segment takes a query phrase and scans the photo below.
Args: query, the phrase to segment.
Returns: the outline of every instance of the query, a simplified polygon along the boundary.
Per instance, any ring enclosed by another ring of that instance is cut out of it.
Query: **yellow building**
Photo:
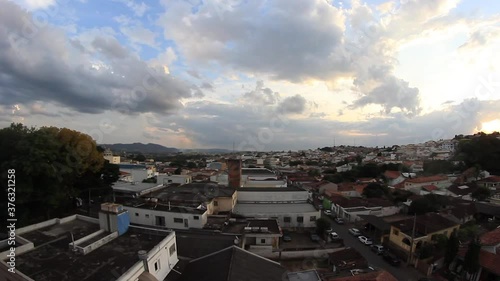
[[[442,234],[449,238],[452,232],[459,229],[460,225],[436,213],[429,213],[416,217],[394,222],[391,225],[389,240],[389,246],[394,249],[404,253],[408,256],[410,252],[415,253],[425,244],[430,242],[438,235]],[[412,236],[414,237],[413,242],[412,241]]]

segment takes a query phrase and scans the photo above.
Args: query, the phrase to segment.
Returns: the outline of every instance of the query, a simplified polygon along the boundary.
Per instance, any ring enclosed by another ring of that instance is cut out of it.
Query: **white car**
[[[330,216],[332,214],[331,210],[324,210],[324,214]]]
[[[358,236],[359,241],[364,244],[367,245],[372,245],[373,243],[373,242],[370,238],[363,236]]]
[[[356,236],[360,236],[361,234],[361,233],[358,229],[354,228],[350,228],[348,231],[353,235]]]
[[[334,240],[340,239],[340,236],[335,232],[330,232],[329,234],[331,239]]]

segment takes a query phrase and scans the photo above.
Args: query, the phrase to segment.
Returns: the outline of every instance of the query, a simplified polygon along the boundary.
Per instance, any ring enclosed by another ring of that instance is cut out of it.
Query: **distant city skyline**
[[[14,122],[36,127],[47,126],[66,127],[89,134],[99,143],[154,143],[181,149],[221,148],[226,149],[271,151],[311,149],[334,145],[389,146],[452,138],[458,134],[500,131],[500,53],[500,2],[483,0],[324,1],[163,0],[155,1],[115,0],[111,1],[0,0],[0,126],[5,127]]]

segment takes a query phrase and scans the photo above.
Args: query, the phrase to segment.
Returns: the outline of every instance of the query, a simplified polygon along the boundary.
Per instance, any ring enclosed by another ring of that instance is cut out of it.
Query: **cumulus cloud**
[[[37,101],[54,103],[80,112],[97,113],[112,110],[128,114],[147,112],[169,113],[181,107],[180,99],[189,98],[200,91],[198,87],[175,78],[153,68],[123,47],[110,32],[99,32],[83,34],[78,38],[68,39],[63,31],[52,26],[37,27],[32,19],[32,15],[11,2],[0,0],[0,93],[1,91],[0,104],[9,105],[19,103],[28,105]]]
[[[280,97],[279,93],[274,91],[269,88],[264,86],[264,81],[260,80],[256,82],[254,90],[244,93],[241,99],[244,103],[252,104],[265,105],[275,105],[279,101]]]
[[[278,112],[285,114],[299,114],[303,113],[306,109],[306,105],[307,101],[303,96],[297,94],[297,95],[292,96],[284,99],[279,103],[278,108]]]

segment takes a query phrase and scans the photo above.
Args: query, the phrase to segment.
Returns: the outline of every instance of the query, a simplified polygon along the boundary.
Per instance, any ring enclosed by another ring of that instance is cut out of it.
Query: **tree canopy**
[[[470,139],[461,139],[458,146],[456,157],[464,161],[467,167],[473,167],[478,165],[492,174],[500,174],[500,166],[496,163],[500,162],[500,139],[497,138],[499,134],[490,134],[488,135],[483,133],[475,136]]]
[[[21,217],[23,224],[49,217],[53,213],[63,210],[73,202],[69,198],[79,196],[84,188],[109,187],[110,183],[116,180],[118,176],[118,167],[105,162],[102,152],[90,136],[70,129],[53,127],[29,128],[21,124],[11,124],[11,126],[0,130],[0,165],[3,171],[14,168],[16,172],[16,205],[17,215]],[[5,180],[7,175],[3,173],[1,177]],[[31,207],[22,207],[28,205]]]

